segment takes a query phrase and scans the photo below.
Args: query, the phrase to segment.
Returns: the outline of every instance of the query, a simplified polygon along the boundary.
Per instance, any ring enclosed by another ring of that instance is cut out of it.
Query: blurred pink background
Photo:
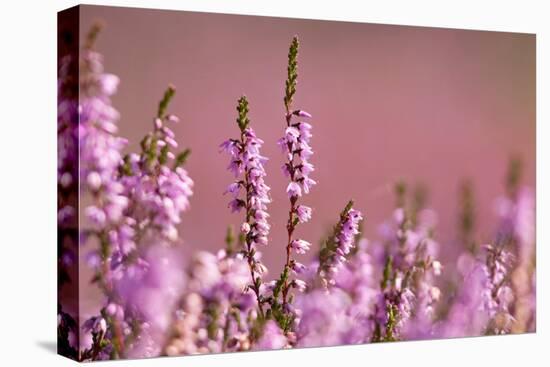
[[[120,134],[130,139],[130,149],[136,151],[141,138],[151,127],[159,99],[169,82],[177,86],[177,94],[169,109],[183,120],[175,129],[180,146],[193,149],[186,168],[196,183],[191,209],[184,217],[181,234],[189,251],[204,249],[214,251],[224,246],[223,240],[228,223],[239,226],[242,215],[229,213],[223,191],[233,178],[227,170],[228,157],[218,153],[218,145],[224,140],[238,135],[235,106],[239,95],[246,94],[250,102],[252,126],[265,142],[263,153],[269,157],[267,183],[271,186],[273,202],[269,209],[272,227],[269,247],[263,249],[265,263],[271,268],[269,279],[276,277],[284,261],[285,223],[288,214],[287,183],[280,170],[283,158],[276,144],[285,127],[283,99],[288,47],[293,34],[300,37],[299,80],[295,106],[313,114],[314,179],[319,183],[301,202],[314,208],[313,221],[299,227],[297,235],[315,244],[337,218],[339,212],[351,197],[366,217],[365,228],[367,237],[376,239],[379,224],[390,216],[395,201],[392,188],[397,179],[403,179],[412,184],[423,181],[430,189],[429,205],[439,213],[437,238],[451,255],[456,233],[459,182],[468,177],[475,183],[479,239],[490,239],[495,227],[494,200],[502,191],[509,154],[521,154],[525,164],[525,183],[535,186],[535,35],[322,21],[105,7],[81,6],[81,38],[95,19],[101,19],[106,25],[97,43],[97,48],[105,57],[106,70],[119,76],[122,82],[112,103],[121,112]]]

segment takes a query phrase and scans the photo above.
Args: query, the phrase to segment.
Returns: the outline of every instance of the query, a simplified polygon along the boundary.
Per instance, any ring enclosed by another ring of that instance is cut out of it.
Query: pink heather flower
[[[284,138],[286,143],[294,144],[298,142],[298,138],[300,137],[300,132],[297,128],[293,127],[288,127],[285,131],[285,136]]]
[[[287,338],[274,320],[268,320],[263,329],[263,333],[261,337],[258,341],[254,346],[254,350],[270,350],[281,349],[287,346],[288,342]]]
[[[233,139],[229,139],[220,144],[220,151],[223,151],[227,153],[231,156],[234,157],[238,155],[239,151],[239,143],[237,140]]]
[[[297,254],[305,254],[310,248],[311,244],[308,242],[304,240],[300,239],[296,239],[291,242],[291,248],[295,250]]]
[[[299,122],[299,130],[301,135],[305,141],[309,141],[309,140],[312,136],[311,132],[312,126],[312,125],[306,122]]]
[[[307,194],[309,193],[312,186],[316,185],[317,182],[314,180],[306,176],[303,177],[302,185],[305,193]]]
[[[303,117],[310,118],[313,116],[311,114],[305,111],[301,110],[296,110],[291,113],[299,117]]]
[[[399,224],[400,223],[402,223],[405,219],[405,213],[403,208],[398,208],[394,211],[393,215],[395,222]]]
[[[102,92],[107,95],[112,95],[116,93],[118,86],[120,80],[119,80],[118,76],[111,74],[104,74],[102,75],[101,75],[99,80],[101,87]]]
[[[303,205],[299,205],[296,210],[297,215],[300,222],[300,223],[304,223],[309,221],[311,219],[312,209],[309,207]]]
[[[281,166],[281,171],[282,169],[283,174],[286,178],[290,178],[290,175],[289,166],[286,162],[285,164]]]
[[[178,123],[180,121],[178,117],[176,115],[170,114],[167,116],[167,120],[173,123]]]
[[[289,197],[298,197],[302,196],[302,190],[299,184],[295,182],[290,182],[288,186],[286,191]]]
[[[243,223],[242,224],[240,229],[242,234],[247,234],[249,233],[251,228],[249,224],[250,223],[245,222]]]
[[[277,284],[277,281],[275,280],[274,280],[264,283],[266,291],[273,291],[275,288]]]
[[[154,119],[154,127],[159,130],[161,129],[163,125],[162,124],[162,120],[158,117]]]
[[[258,274],[262,275],[268,272],[268,270],[266,266],[262,263],[258,261],[256,261],[255,265],[255,269],[254,269]]]
[[[106,222],[106,216],[105,212],[101,209],[95,206],[89,206],[84,210],[85,214],[85,215],[92,224],[100,228],[104,226]]]
[[[298,167],[300,171],[302,174],[303,175],[307,177],[310,173],[314,171],[314,167],[311,163],[307,162],[302,162]]]
[[[123,307],[117,304],[112,302],[113,303],[109,303],[105,309],[105,312],[110,316],[116,317],[116,318],[120,319],[124,319],[124,311]]]
[[[244,203],[242,200],[238,199],[235,199],[229,202],[229,207],[232,213],[239,212],[240,212],[240,210],[244,208]]]
[[[292,261],[291,267],[293,272],[297,274],[303,274],[307,269],[305,265],[295,261]]]
[[[443,267],[440,262],[436,260],[432,262],[432,267],[435,275],[440,275]]]
[[[305,281],[298,279],[294,279],[292,283],[292,286],[298,290],[299,292],[303,292],[306,290],[307,286]]]
[[[87,183],[91,190],[93,191],[97,191],[100,187],[102,182],[100,174],[97,172],[93,171],[88,174],[87,179]]]
[[[94,334],[99,337],[104,338],[107,331],[107,324],[104,318],[99,316],[97,317],[92,317],[87,320],[82,324],[82,328],[80,338],[80,344],[81,351],[91,350],[94,345],[93,336]],[[102,355],[97,359],[107,359],[110,357],[107,355]]]

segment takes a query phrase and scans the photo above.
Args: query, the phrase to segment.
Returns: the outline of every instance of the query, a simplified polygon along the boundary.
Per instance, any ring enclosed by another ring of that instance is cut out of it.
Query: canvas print
[[[58,353],[79,361],[90,361],[330,346],[536,332],[535,141],[535,35],[527,34],[96,6],[79,6],[58,13]]]

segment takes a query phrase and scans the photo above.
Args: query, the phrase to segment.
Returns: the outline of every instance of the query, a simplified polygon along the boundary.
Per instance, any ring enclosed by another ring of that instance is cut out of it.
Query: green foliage
[[[216,304],[209,304],[206,309],[205,313],[208,317],[207,330],[209,339],[216,339],[218,328],[219,313],[218,308]]]
[[[164,165],[167,163],[168,159],[168,155],[169,149],[168,145],[166,145],[161,148],[159,158],[158,157],[159,164]]]
[[[392,256],[388,256],[386,260],[383,272],[383,278],[381,282],[381,288],[382,290],[386,288],[390,283],[392,281],[393,275],[393,260]]]
[[[396,207],[400,208],[404,208],[405,207],[406,197],[406,193],[407,189],[406,184],[403,180],[399,181],[395,184],[394,190],[396,197]]]
[[[421,183],[417,183],[413,188],[411,208],[410,213],[413,226],[417,225],[418,214],[421,210],[425,208],[428,200],[428,190],[425,184]]]
[[[242,133],[246,128],[247,128],[250,122],[248,115],[249,110],[248,105],[249,104],[247,99],[246,96],[241,96],[238,101],[237,107],[238,115],[237,120],[236,120],[239,127]]]
[[[386,326],[386,332],[383,341],[396,341],[398,340],[394,334],[394,331],[397,324],[397,318],[398,310],[396,306],[391,304],[387,304],[387,310],[388,320]]]
[[[507,173],[506,178],[506,187],[507,191],[510,196],[514,196],[519,186],[523,173],[523,163],[520,156],[512,156],[509,161]]]
[[[174,169],[184,165],[186,162],[188,158],[191,153],[191,149],[188,148],[178,154],[175,159],[174,164]]]
[[[298,36],[294,36],[290,46],[288,56],[287,79],[285,83],[285,94],[284,101],[287,113],[290,113],[293,98],[296,92],[296,87],[298,75],[297,68],[297,60],[299,45],[299,41],[297,37]]]
[[[225,238],[226,250],[229,255],[233,254],[235,251],[235,240],[236,242],[235,232],[233,226],[229,225],[227,228]]]
[[[250,333],[250,337],[251,341],[255,342],[255,341],[259,340],[263,333],[264,327],[268,319],[259,317],[249,320],[249,322],[251,325]]]
[[[99,34],[103,28],[103,23],[96,21],[91,27],[85,38],[84,49],[89,50],[93,49],[96,41]]]
[[[126,154],[123,159],[123,164],[120,166],[119,173],[122,176],[131,176],[134,174],[133,173],[130,160],[130,155],[128,154]]]
[[[475,212],[475,201],[472,181],[466,180],[461,183],[459,191],[460,199],[460,211],[458,221],[459,226],[460,240],[470,253],[475,253],[477,249],[476,241],[473,239],[476,219]]]
[[[159,103],[157,117],[163,119],[166,115],[166,110],[170,102],[174,96],[176,91],[174,86],[170,85],[166,90],[163,96],[163,97]]]
[[[266,319],[271,319],[275,320],[283,332],[287,332],[290,331],[294,322],[295,316],[293,313],[289,313],[284,309],[283,304],[279,302],[279,298],[280,294],[284,291],[284,286],[289,282],[290,268],[286,265],[280,277],[277,281],[275,287],[273,291],[273,296],[269,299],[270,303],[270,309],[267,310],[266,315]],[[291,303],[292,299],[288,301]]]

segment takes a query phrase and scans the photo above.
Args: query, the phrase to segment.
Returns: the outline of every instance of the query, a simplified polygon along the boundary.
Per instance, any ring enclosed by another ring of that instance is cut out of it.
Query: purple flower
[[[287,190],[286,190],[289,197],[290,198],[294,197],[298,197],[302,196],[302,190],[299,184],[295,182],[291,182],[287,187]]]
[[[307,252],[309,249],[311,245],[310,243],[304,240],[300,239],[296,239],[291,242],[291,246],[290,247],[295,250],[295,252],[299,254],[303,254]]]
[[[293,287],[298,289],[298,291],[303,292],[306,290],[307,286],[305,282],[305,281],[298,279],[294,279],[291,284],[292,284]]]
[[[317,289],[307,293],[297,295],[296,300],[297,327],[296,334],[298,347],[309,347],[330,346],[346,344],[353,344],[361,342],[361,338],[356,334],[358,327],[357,322],[347,312],[352,301],[350,297],[342,290],[336,289],[328,293],[326,291]]]
[[[312,116],[312,115],[305,111],[301,110],[296,110],[291,113],[299,117],[304,117],[311,118]]]
[[[463,337],[483,335],[490,318],[488,312],[485,311],[486,283],[487,284],[488,277],[482,265],[478,263],[465,276],[458,291],[454,301],[451,305],[449,313],[444,323],[437,326],[437,331],[436,336],[443,337]]]
[[[305,265],[294,260],[292,260],[291,267],[293,272],[297,274],[300,274],[304,273],[307,269],[307,267]]]
[[[277,324],[273,320],[269,320],[264,327],[262,335],[258,341],[254,346],[254,350],[267,350],[282,349],[288,345],[288,340],[287,338]]]
[[[300,222],[300,223],[304,223],[308,222],[311,218],[312,210],[311,208],[303,205],[299,205],[296,209],[296,213]]]

